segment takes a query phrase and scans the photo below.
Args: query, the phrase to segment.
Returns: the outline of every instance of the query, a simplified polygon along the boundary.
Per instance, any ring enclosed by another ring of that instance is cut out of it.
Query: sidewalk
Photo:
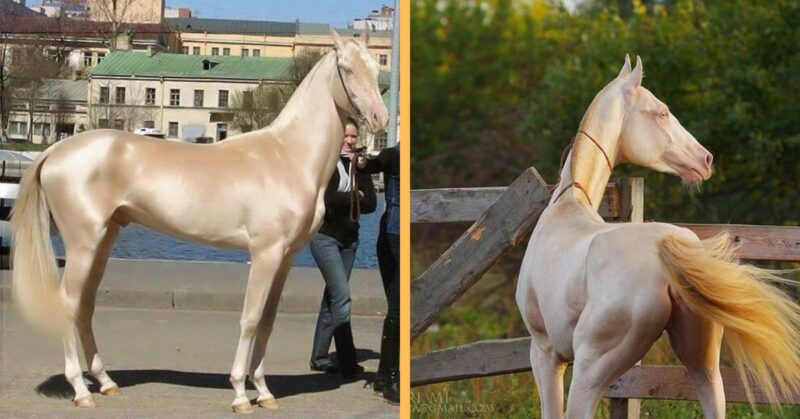
[[[97,296],[97,305],[108,307],[195,310],[241,311],[249,268],[246,264],[223,262],[198,262],[147,260],[110,259]],[[282,295],[279,311],[287,313],[317,313],[323,292],[324,284],[318,268],[292,267]],[[383,315],[386,311],[385,295],[378,270],[354,269],[351,277],[352,315]],[[0,295],[5,303],[11,300],[11,271],[2,270],[0,274]]]
[[[75,395],[63,376],[64,360],[61,344],[36,335],[11,307],[0,309],[0,418],[237,418],[229,407],[235,395],[228,380],[238,340],[239,313],[219,311],[98,308],[93,322],[98,344],[109,374],[121,388],[122,397],[101,396],[95,383],[90,386],[98,406],[91,409],[74,407],[70,399]],[[279,410],[257,409],[251,417],[289,418],[395,418],[399,417],[399,408],[386,403],[364,384],[373,378],[378,365],[382,319],[374,316],[356,316],[351,320],[360,363],[368,370],[360,379],[346,380],[337,375],[311,371],[308,366],[316,314],[278,314],[267,351],[267,384],[277,399]],[[249,386],[248,397],[255,398],[257,393]]]

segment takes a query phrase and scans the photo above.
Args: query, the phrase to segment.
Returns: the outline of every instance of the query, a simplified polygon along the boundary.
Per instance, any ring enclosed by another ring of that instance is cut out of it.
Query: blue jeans
[[[315,367],[326,367],[332,365],[328,355],[334,332],[338,327],[350,321],[351,307],[351,299],[349,281],[358,245],[357,241],[350,246],[344,247],[334,238],[325,234],[317,233],[310,243],[310,250],[322,274],[325,284],[325,288],[317,321],[312,350],[311,365]],[[352,342],[338,342],[346,344],[352,345]]]

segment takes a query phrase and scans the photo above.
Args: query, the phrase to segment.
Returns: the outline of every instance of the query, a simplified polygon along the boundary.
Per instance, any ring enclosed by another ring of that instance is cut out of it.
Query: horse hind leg
[[[119,225],[112,224],[107,227],[107,232],[99,244],[81,300],[77,320],[77,325],[88,369],[100,384],[100,394],[114,396],[121,395],[121,391],[117,385],[108,375],[99,354],[92,326],[92,320],[94,312],[96,299],[96,293],[100,283],[115,240],[118,235],[120,229]]]
[[[701,318],[691,311],[680,302],[675,302],[673,306],[673,311],[667,328],[672,348],[676,355],[687,368],[697,391],[705,418],[725,418],[725,399],[724,388],[719,367],[720,351],[723,333],[723,328],[720,324]]]
[[[119,394],[118,386],[108,377],[98,354],[91,327],[91,320],[94,309],[94,298],[112,245],[118,229],[116,226],[108,228],[104,226],[100,228],[84,229],[79,235],[62,230],[66,255],[66,264],[60,286],[68,316],[74,322],[70,326],[63,340],[65,355],[65,376],[75,391],[74,404],[83,407],[91,407],[96,404],[84,381],[78,353],[78,337],[80,336],[88,368],[101,384],[101,391],[107,394]]]
[[[575,332],[575,359],[573,365],[573,375],[568,397],[566,417],[570,419],[585,418],[593,418],[600,399],[614,381],[643,357],[665,328],[669,317],[670,302],[664,293],[664,298],[654,298],[648,303],[644,294],[633,308],[620,301],[614,306],[605,305],[585,310],[577,324]]]
[[[258,393],[257,403],[260,407],[270,409],[277,409],[278,405],[273,394],[270,392],[265,380],[266,366],[266,350],[268,339],[271,334],[284,283],[292,264],[293,257],[289,254],[284,260],[279,271],[276,275],[274,280],[275,284],[271,287],[263,313],[257,329],[251,362],[250,371],[250,378]]]

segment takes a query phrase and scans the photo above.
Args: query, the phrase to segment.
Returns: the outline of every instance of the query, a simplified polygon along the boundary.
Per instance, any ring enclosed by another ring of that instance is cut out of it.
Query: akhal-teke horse
[[[751,397],[749,382],[753,381],[773,404],[781,397],[796,394],[800,388],[800,369],[798,323],[800,307],[773,284],[787,282],[768,271],[739,263],[727,234],[701,241],[692,231],[663,223],[606,224],[597,211],[614,166],[626,162],[679,176],[687,185],[709,179],[712,173],[712,155],[683,127],[665,104],[642,86],[643,68],[640,58],[632,71],[628,56],[618,76],[596,95],[582,120],[553,195],[535,227],[520,269],[516,300],[531,338],[530,361],[541,400],[542,418],[561,418],[564,414],[563,374],[568,363],[574,365],[566,410],[567,418],[592,418],[599,401],[613,381],[640,360],[665,330],[675,353],[688,370],[707,418],[725,417],[725,396],[719,368],[721,343],[725,342]]]
[[[278,406],[265,381],[265,353],[284,283],[295,253],[311,239],[322,223],[324,212],[323,195],[340,153],[346,117],[359,116],[372,133],[383,130],[389,118],[378,87],[379,66],[366,47],[367,39],[341,38],[333,31],[334,47],[309,72],[272,125],[207,146],[159,140],[113,130],[95,130],[82,133],[47,148],[25,173],[12,217],[14,229],[13,290],[17,306],[34,325],[63,338],[66,378],[74,390],[76,406],[96,406],[84,380],[78,354],[80,340],[88,370],[98,380],[102,395],[119,395],[120,390],[103,366],[91,326],[96,294],[114,241],[123,226],[137,223],[174,236],[218,246],[247,249],[252,259],[240,323],[240,334],[230,378],[235,394],[233,411],[245,413],[254,411],[244,387],[248,373],[258,394],[257,405],[270,409]],[[65,246],[66,265],[59,285],[49,230],[51,213]]]

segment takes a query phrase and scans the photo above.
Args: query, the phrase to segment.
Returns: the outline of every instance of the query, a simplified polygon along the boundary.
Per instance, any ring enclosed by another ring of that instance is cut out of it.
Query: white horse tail
[[[728,235],[723,233],[713,238],[701,241],[668,236],[660,244],[660,259],[666,268],[671,294],[682,301],[697,315],[723,325],[725,329],[724,340],[738,369],[749,400],[753,400],[749,378],[753,379],[771,403],[778,404],[778,396],[787,397],[800,392],[800,334],[797,327],[800,322],[800,306],[772,283],[797,285],[776,275],[774,271],[770,271],[739,263],[735,255],[736,246],[732,244]]]
[[[41,331],[50,335],[61,336],[67,325],[66,309],[58,288],[57,275],[57,268],[50,236],[50,214],[45,195],[40,183],[40,170],[48,154],[48,149],[29,167],[22,178],[18,195],[11,216],[14,234],[13,251],[13,294],[17,308],[32,325]]]

